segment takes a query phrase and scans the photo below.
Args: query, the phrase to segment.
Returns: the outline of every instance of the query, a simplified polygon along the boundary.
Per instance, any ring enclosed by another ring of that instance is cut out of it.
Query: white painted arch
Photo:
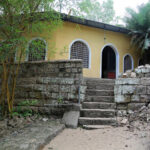
[[[104,45],[101,50],[100,59],[101,57],[100,64],[100,78],[102,78],[102,57],[103,51],[107,45],[108,46],[111,47],[114,52],[115,52],[116,58],[116,78],[118,78],[119,74],[119,53],[116,47],[117,46],[115,46],[111,43],[107,43],[109,44]]]
[[[124,65],[125,57],[128,56],[130,57],[132,65],[131,63],[131,65],[132,69],[131,67],[132,71],[134,68],[134,61],[132,55],[128,53],[126,53],[123,57],[123,73],[124,71]]]
[[[46,49],[45,60],[47,60],[48,50],[48,46],[46,40],[40,37],[35,37],[33,38],[28,42],[26,50],[26,61],[28,61],[29,52],[28,54],[29,50],[29,46],[31,43],[33,41],[38,39],[43,41],[44,42],[46,46],[45,51]]]
[[[69,59],[71,59],[71,49],[72,45],[76,42],[81,42],[85,44],[88,48],[89,54],[89,65],[87,69],[90,69],[91,67],[91,49],[88,43],[89,42],[84,41],[86,40],[80,39],[77,39],[73,40],[69,46]]]

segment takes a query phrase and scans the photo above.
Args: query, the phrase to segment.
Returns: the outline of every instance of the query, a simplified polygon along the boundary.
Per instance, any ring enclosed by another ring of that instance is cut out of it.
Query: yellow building
[[[135,47],[131,47],[130,41],[130,37],[128,35],[129,30],[123,28],[97,22],[88,20],[85,20],[73,17],[68,17],[64,15],[63,19],[64,21],[63,26],[58,29],[55,33],[53,39],[45,38],[44,40],[44,36],[40,37],[35,35],[30,39],[28,49],[33,40],[43,40],[43,44],[45,44],[45,51],[43,54],[42,58],[46,60],[52,60],[73,59],[83,59],[83,74],[85,77],[104,78],[117,78],[120,73],[138,66],[139,58],[140,56]],[[52,45],[56,50],[55,54],[51,55],[51,49]],[[26,57],[26,60],[32,60],[32,57],[29,53]],[[53,43],[54,41],[55,45]]]

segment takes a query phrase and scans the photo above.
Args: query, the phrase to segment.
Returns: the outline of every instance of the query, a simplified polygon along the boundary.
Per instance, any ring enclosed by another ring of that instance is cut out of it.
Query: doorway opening
[[[106,78],[115,79],[116,77],[116,55],[114,50],[110,46],[106,46],[103,50],[102,55],[102,78]]]

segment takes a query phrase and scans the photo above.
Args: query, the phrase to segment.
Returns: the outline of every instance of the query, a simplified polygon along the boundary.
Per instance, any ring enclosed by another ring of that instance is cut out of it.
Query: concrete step
[[[117,123],[116,118],[94,118],[80,117],[79,120],[79,124],[82,125],[116,125],[116,121]]]
[[[85,80],[87,84],[93,84],[97,85],[98,84],[103,84],[101,83],[106,84],[115,84],[115,80],[113,79],[107,79],[93,78],[84,78],[84,82]]]
[[[83,125],[83,128],[87,130],[101,129],[109,129],[113,127],[109,125]]]
[[[114,117],[115,115],[115,110],[111,109],[81,109],[80,114],[81,117],[96,118],[100,118],[98,117],[105,118]]]
[[[114,84],[96,84],[98,85],[91,84],[87,84],[87,89],[91,89],[102,90],[114,90]]]
[[[108,102],[109,103],[114,102],[114,96],[86,96],[85,101],[86,102]]]
[[[111,103],[101,102],[83,102],[82,107],[84,109],[115,109],[116,105],[115,103]]]
[[[86,95],[93,96],[114,96],[114,91],[112,90],[101,90],[89,89],[91,90],[87,89],[86,91]]]

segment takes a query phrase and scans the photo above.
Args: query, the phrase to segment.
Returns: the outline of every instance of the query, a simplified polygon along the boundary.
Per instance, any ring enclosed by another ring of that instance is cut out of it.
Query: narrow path
[[[91,130],[86,130],[79,128],[75,130],[71,129],[66,129],[59,135],[46,146],[43,150],[150,150],[150,146],[148,149],[148,140],[146,140],[146,137],[142,135],[142,133],[137,132],[133,132],[127,131],[127,128],[125,127],[114,128],[110,127],[104,127],[103,129]]]

